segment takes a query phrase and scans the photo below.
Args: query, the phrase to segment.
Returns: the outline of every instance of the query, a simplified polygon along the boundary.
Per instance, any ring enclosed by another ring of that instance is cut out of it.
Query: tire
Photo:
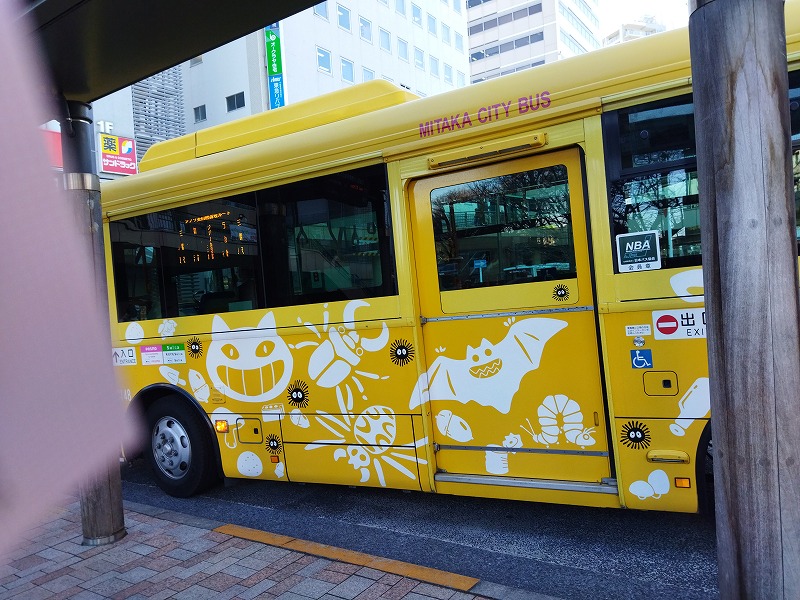
[[[216,480],[212,457],[212,446],[209,440],[209,435],[200,415],[189,406],[186,402],[176,398],[162,398],[151,405],[145,413],[148,427],[148,441],[145,447],[144,453],[160,488],[169,495],[182,498],[189,497],[211,485]]]
[[[714,457],[712,436],[711,435],[711,424],[709,420],[699,440],[696,464],[697,464],[696,480],[698,485],[698,507],[700,513],[712,519],[715,517],[714,473],[713,462]]]

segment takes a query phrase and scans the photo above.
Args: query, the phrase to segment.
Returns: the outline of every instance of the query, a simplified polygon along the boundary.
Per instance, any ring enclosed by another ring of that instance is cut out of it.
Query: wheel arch
[[[150,433],[147,429],[145,416],[149,407],[158,401],[168,397],[175,397],[177,401],[189,407],[199,416],[206,427],[207,438],[212,445],[214,458],[213,463],[217,474],[220,478],[224,476],[218,439],[212,423],[207,414],[198,401],[190,394],[181,388],[173,385],[157,383],[142,388],[132,399],[128,407],[128,411],[133,411],[143,424],[145,422],[145,437],[140,442],[141,449],[146,449]]]

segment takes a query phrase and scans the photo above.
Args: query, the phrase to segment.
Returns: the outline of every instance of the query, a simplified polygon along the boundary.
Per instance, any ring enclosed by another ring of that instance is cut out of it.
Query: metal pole
[[[100,188],[95,157],[92,105],[80,102],[65,101],[65,113],[60,120],[64,170],[64,187],[74,201],[73,206],[87,225],[87,243],[91,243],[95,277],[95,287],[99,306],[104,310],[96,317],[106,322],[108,313],[106,279],[100,201]],[[80,494],[84,545],[101,545],[115,542],[126,535],[121,489],[121,478],[118,462],[113,462],[107,470],[81,486]]]

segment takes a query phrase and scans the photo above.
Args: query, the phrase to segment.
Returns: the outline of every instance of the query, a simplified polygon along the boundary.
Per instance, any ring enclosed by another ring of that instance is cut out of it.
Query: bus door
[[[587,235],[581,159],[577,149],[502,162],[416,180],[410,183],[414,241],[427,368],[418,381],[411,407],[429,402],[436,453],[436,482],[503,485],[616,494],[613,483],[609,484],[610,469]]]

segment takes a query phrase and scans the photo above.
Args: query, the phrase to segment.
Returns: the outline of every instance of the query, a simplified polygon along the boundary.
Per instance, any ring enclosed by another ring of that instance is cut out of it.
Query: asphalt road
[[[403,492],[394,490],[242,480],[227,487],[220,486],[191,499],[173,499],[157,488],[141,458],[123,469],[123,493],[125,499],[181,512],[445,570],[509,586],[571,600],[635,599],[666,600],[718,598],[714,522],[696,515],[600,509]]]

